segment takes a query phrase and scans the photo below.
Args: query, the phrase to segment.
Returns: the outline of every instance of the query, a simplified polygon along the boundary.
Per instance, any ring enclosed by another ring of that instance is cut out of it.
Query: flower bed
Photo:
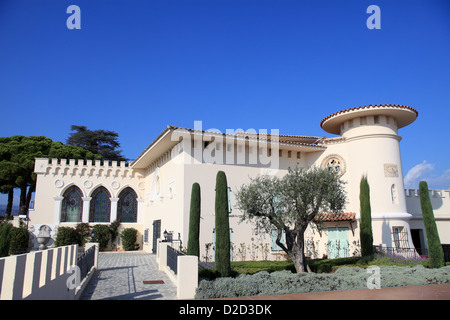
[[[373,273],[368,273],[366,269],[357,267],[341,267],[334,272],[329,274],[321,273],[308,273],[296,274],[289,271],[278,271],[271,273],[265,271],[259,272],[253,275],[242,274],[234,278],[220,278],[210,281],[204,280],[200,281],[196,294],[196,298],[201,299],[264,295],[269,295],[312,292],[342,290],[363,289],[367,289],[367,282],[368,278]],[[436,284],[446,284],[450,283],[450,266],[443,267],[438,269],[428,269],[421,265],[417,265],[413,267],[387,266],[380,266],[380,281],[381,287],[391,287]]]

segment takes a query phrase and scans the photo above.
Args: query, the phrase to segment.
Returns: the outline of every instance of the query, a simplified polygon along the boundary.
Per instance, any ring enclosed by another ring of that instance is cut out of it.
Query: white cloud
[[[422,163],[416,165],[408,171],[404,178],[404,182],[405,188],[410,189],[418,189],[419,183],[421,181],[426,181],[428,185],[429,189],[450,189],[450,169],[447,169],[444,173],[439,175],[434,172],[435,168],[433,164],[428,163],[425,159]]]
[[[450,169],[448,169],[441,175],[435,176],[431,176],[426,179],[428,185],[430,189],[442,189],[449,190],[450,188]]]
[[[428,163],[424,160],[421,164],[418,164],[409,170],[404,179],[404,182],[405,188],[418,188],[418,184],[421,180],[422,177],[425,176],[430,173],[434,170],[434,166],[433,165]]]

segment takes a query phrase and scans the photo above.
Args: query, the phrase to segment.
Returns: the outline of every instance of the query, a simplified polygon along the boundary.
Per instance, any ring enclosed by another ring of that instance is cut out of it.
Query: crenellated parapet
[[[430,199],[431,198],[445,198],[450,199],[450,190],[429,190]],[[419,189],[405,189],[405,196],[408,197],[419,197]]]
[[[430,199],[433,210],[434,215],[436,220],[450,220],[450,190],[429,190]],[[405,197],[407,208],[409,213],[412,214],[413,218],[420,219],[422,218],[422,213],[419,193],[419,189],[405,189]]]
[[[35,158],[35,173],[45,175],[43,176],[62,177],[94,177],[98,178],[102,177],[125,178],[142,178],[142,174],[130,168],[127,162],[123,161],[84,160],[82,159],[59,159]]]

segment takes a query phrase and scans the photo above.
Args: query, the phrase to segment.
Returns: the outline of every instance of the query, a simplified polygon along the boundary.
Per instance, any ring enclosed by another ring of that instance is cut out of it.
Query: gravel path
[[[159,270],[155,255],[142,252],[99,252],[99,265],[97,270],[82,294],[80,300],[172,300],[176,299],[177,288],[164,272]],[[161,280],[165,283],[148,284],[144,284],[143,281],[154,281],[161,282]]]

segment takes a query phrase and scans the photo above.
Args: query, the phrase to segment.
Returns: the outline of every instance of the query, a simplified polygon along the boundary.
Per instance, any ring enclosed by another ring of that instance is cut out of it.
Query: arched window
[[[137,194],[132,188],[128,187],[120,192],[117,210],[117,217],[120,222],[137,222]]]
[[[80,189],[76,186],[72,186],[66,190],[63,195],[62,207],[61,212],[61,222],[81,222],[82,220],[83,203],[82,198],[83,195]]]
[[[96,188],[92,194],[90,204],[89,222],[110,222],[111,202],[110,200],[111,196],[108,190],[105,187],[101,186]]]
[[[398,194],[397,189],[395,185],[396,184],[392,184],[391,189],[391,195],[392,203],[394,204],[398,204]]]

